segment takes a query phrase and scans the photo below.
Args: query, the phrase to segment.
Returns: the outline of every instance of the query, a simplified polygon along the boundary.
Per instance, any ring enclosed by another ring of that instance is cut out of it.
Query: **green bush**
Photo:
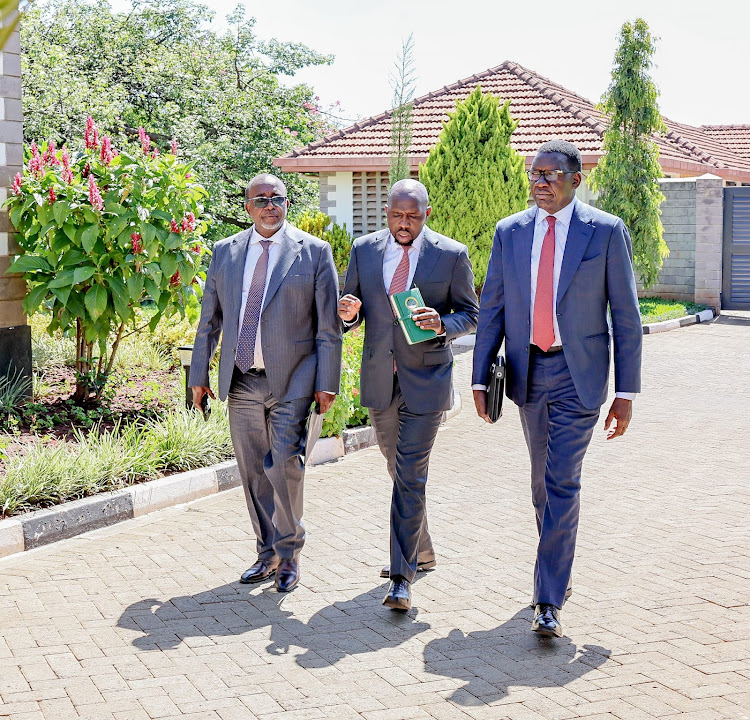
[[[338,272],[342,275],[347,269],[353,238],[347,230],[346,225],[340,226],[334,223],[329,230],[325,230],[331,222],[331,218],[323,212],[306,212],[299,219],[296,224],[299,229],[325,240],[331,245],[335,264]]]

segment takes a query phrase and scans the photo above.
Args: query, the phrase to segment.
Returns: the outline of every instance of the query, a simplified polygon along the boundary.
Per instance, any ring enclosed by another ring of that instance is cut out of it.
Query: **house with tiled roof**
[[[510,111],[519,124],[511,139],[512,146],[530,162],[540,144],[554,138],[563,138],[576,144],[582,152],[585,175],[595,166],[601,156],[606,120],[592,102],[514,62],[507,62],[415,99],[413,113],[413,137],[409,152],[410,165],[414,175],[437,140],[449,112],[478,85],[485,91],[511,102]],[[357,123],[277,159],[274,163],[284,171],[318,174],[320,181],[321,209],[357,236],[382,227],[390,160],[391,110]],[[664,119],[668,130],[665,135],[653,137],[659,148],[661,166],[666,178],[694,177],[711,174],[720,178],[728,185],[750,184],[750,126],[691,126]],[[579,190],[584,201],[592,199],[584,182]]]

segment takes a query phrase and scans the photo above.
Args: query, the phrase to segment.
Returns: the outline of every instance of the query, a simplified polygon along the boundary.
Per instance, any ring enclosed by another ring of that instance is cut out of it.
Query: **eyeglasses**
[[[249,198],[248,201],[253,203],[254,207],[259,208],[265,208],[271,203],[278,208],[283,208],[287,202],[287,197],[283,196],[275,196],[271,197],[259,196],[253,198]]]
[[[529,170],[526,174],[531,182],[537,182],[543,178],[546,182],[551,183],[555,182],[560,175],[569,174],[573,174],[579,171],[566,171],[558,169],[559,170],[549,170],[545,171]]]

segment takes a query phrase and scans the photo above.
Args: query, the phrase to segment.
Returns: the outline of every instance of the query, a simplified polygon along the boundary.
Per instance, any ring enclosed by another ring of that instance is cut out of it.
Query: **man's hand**
[[[351,322],[356,319],[362,305],[361,300],[353,295],[347,294],[340,298],[338,305],[338,316],[343,320],[347,322]]]
[[[445,330],[439,314],[435,309],[427,307],[420,307],[415,309],[412,314],[412,318],[416,323],[419,328],[427,330],[432,330],[441,335]]]
[[[632,417],[632,401],[624,398],[615,398],[611,406],[605,422],[604,428],[607,432],[607,441],[624,434]],[[613,419],[615,423],[614,427],[610,430]]]
[[[478,416],[484,419],[488,423],[492,424],[487,412],[487,398],[488,394],[486,390],[474,389],[473,392],[473,396]]]
[[[215,399],[215,396],[213,392],[209,387],[199,386],[192,386],[193,404],[195,408],[200,409],[201,407],[201,403],[205,394],[207,394],[211,399]]]
[[[335,399],[335,395],[324,391],[316,391],[314,395],[316,404],[318,405],[320,414],[325,414],[331,407]]]

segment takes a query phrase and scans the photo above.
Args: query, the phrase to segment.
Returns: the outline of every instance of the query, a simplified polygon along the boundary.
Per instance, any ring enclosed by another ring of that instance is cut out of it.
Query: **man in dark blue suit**
[[[633,269],[631,240],[621,219],[580,202],[574,195],[582,180],[580,151],[571,143],[555,140],[540,146],[529,173],[535,206],[498,222],[481,301],[473,365],[473,390],[477,413],[488,422],[486,385],[490,367],[504,340],[507,369],[506,393],[518,406],[531,461],[532,496],[539,536],[534,578],[534,618],[532,630],[544,636],[561,637],[560,609],[572,591],[571,578],[578,522],[580,481],[583,459],[607,395],[611,343],[614,356],[616,395],[604,423],[610,439],[623,435],[631,418],[634,395],[640,391],[642,330]]]

